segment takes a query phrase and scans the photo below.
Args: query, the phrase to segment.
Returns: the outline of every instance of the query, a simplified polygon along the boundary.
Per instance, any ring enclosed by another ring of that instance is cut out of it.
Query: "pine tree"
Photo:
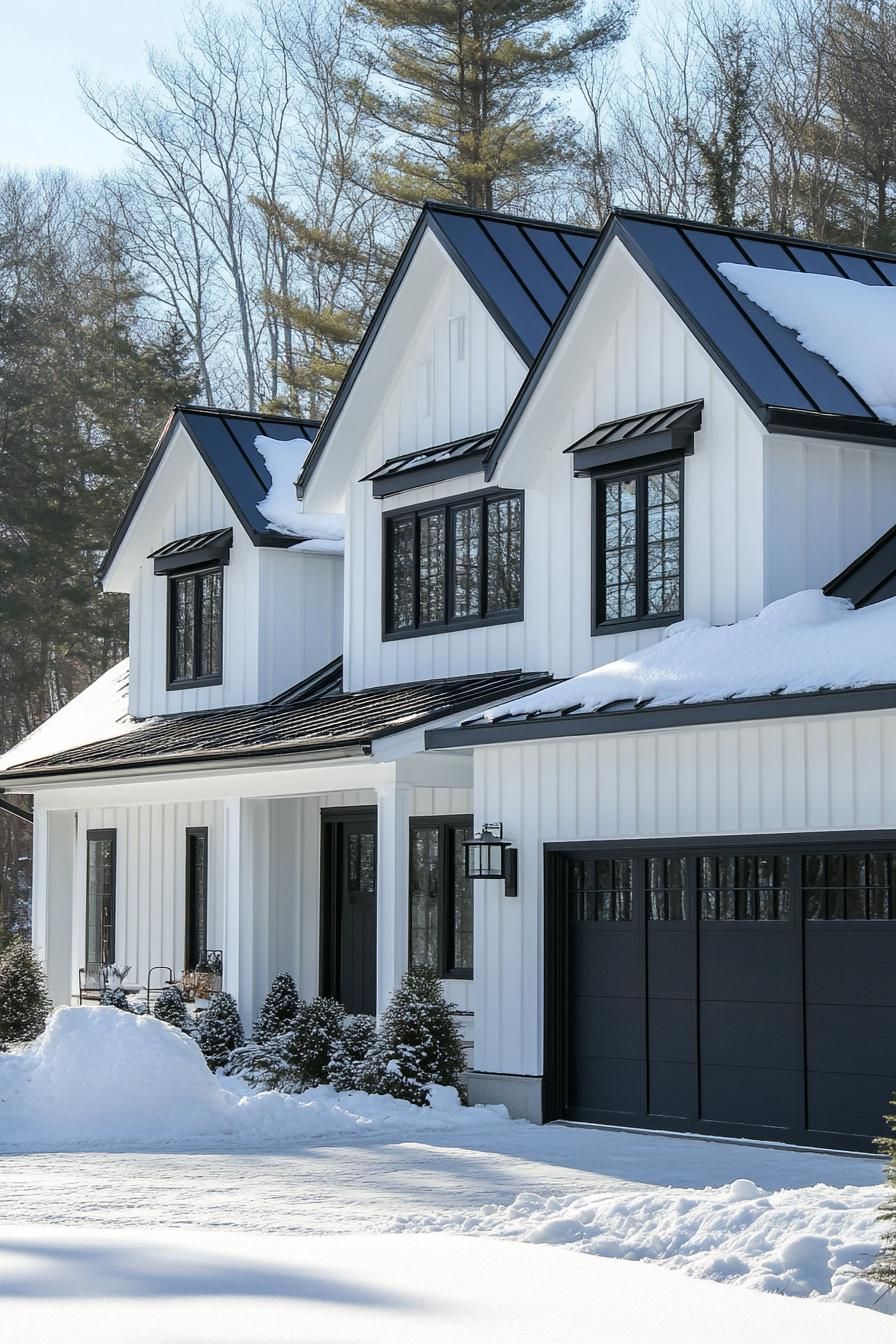
[[[290,1028],[299,1009],[300,1001],[294,979],[289,973],[280,973],[274,979],[253,1028],[252,1041],[257,1044],[267,1043]]]
[[[430,1084],[453,1086],[463,1091],[461,1077],[466,1066],[461,1038],[436,971],[429,967],[413,967],[407,971],[392,997],[382,1021],[379,1050],[384,1070],[382,1090],[390,1095],[425,1106]]]
[[[395,148],[382,162],[374,186],[386,195],[411,204],[433,197],[490,209],[516,204],[570,156],[573,138],[569,124],[545,93],[569,82],[584,59],[623,36],[631,6],[621,0],[596,17],[583,0],[356,0],[356,12],[384,35],[381,48],[373,42],[373,60],[383,82],[367,99],[368,112],[390,132]]]
[[[44,970],[30,943],[19,935],[7,941],[0,952],[0,1051],[5,1050],[9,1045],[32,1040],[42,1033],[52,1006],[47,990]]]
[[[361,1014],[347,1018],[341,1037],[334,1044],[327,1069],[327,1080],[337,1091],[379,1091],[381,1079],[379,1075],[377,1043],[377,1026],[375,1018]]]
[[[327,1082],[328,1069],[336,1044],[342,1035],[345,1021],[345,1008],[335,1000],[324,996],[301,1003],[291,1031],[284,1039],[284,1075],[277,1084],[280,1090],[298,1092]]]
[[[220,992],[213,995],[205,1011],[199,1016],[195,1032],[195,1037],[210,1069],[214,1071],[227,1065],[232,1052],[246,1044],[236,999],[228,992]]]
[[[192,1034],[192,1022],[187,1010],[181,993],[176,985],[169,985],[164,988],[158,996],[153,1007],[153,1015],[159,1020],[188,1034]]]

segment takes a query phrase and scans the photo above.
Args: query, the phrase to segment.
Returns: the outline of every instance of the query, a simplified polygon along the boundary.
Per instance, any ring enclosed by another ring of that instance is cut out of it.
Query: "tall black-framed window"
[[[601,634],[612,628],[659,625],[681,618],[683,610],[683,465],[679,462],[624,472],[594,481],[594,631]]]
[[[185,686],[219,684],[222,679],[223,619],[223,566],[213,565],[190,571],[173,573],[169,576],[168,629],[168,687],[173,689]]]
[[[412,818],[410,825],[409,892],[410,912],[410,965],[415,966],[430,966],[445,978],[471,978],[473,973],[473,905],[472,882],[464,876],[464,841],[473,837],[472,817]]]
[[[479,496],[466,496],[386,515],[384,522],[384,636],[391,639],[466,625],[512,621],[523,616],[523,495],[505,492],[494,492]]]
[[[204,827],[191,827],[186,830],[185,939],[185,970],[191,971],[206,963],[208,931],[208,829]]]
[[[104,966],[111,965],[115,960],[116,846],[117,835],[115,829],[98,829],[87,831],[86,916],[85,960],[87,971],[94,972]]]

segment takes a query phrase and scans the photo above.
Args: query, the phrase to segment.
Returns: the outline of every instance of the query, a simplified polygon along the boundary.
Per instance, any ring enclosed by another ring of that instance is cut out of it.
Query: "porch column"
[[[393,780],[376,786],[377,804],[377,1011],[380,1015],[385,1009],[393,991],[407,967],[409,934],[408,915],[408,859],[409,825],[412,803],[412,789],[410,785],[397,783]]]
[[[46,969],[48,990],[54,1005],[69,1004],[77,979],[77,965],[73,966],[73,925],[84,930],[83,905],[76,902],[75,863],[75,814],[71,811],[51,811],[38,805],[34,811],[33,837],[32,912],[32,946]],[[85,899],[86,875],[80,898]]]

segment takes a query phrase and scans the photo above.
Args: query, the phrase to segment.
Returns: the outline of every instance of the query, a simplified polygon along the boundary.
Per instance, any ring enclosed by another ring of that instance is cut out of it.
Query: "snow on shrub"
[[[209,1067],[213,1071],[226,1066],[233,1051],[244,1045],[245,1039],[236,999],[228,992],[220,992],[213,995],[206,1009],[197,1017],[194,1035]]]
[[[10,1045],[32,1040],[43,1032],[52,1005],[47,990],[44,970],[31,945],[25,938],[17,935],[11,938],[0,951],[0,1052]]]
[[[435,1084],[453,1087],[462,1092],[461,1080],[465,1065],[462,1041],[437,973],[429,967],[412,967],[405,974],[384,1015],[377,1049],[383,1068],[383,1077],[378,1090],[419,1105],[426,1105],[429,1084]]]
[[[327,1081],[338,1091],[360,1091],[379,1092],[382,1079],[377,1057],[377,1026],[375,1017],[359,1014],[347,1018],[341,1035],[335,1043],[327,1068]]]
[[[193,1033],[193,1026],[181,993],[177,985],[168,985],[159,994],[153,1007],[153,1014],[156,1019],[189,1034]]]
[[[896,1288],[896,1098],[893,1099],[891,1111],[884,1118],[891,1132],[889,1136],[877,1140],[877,1146],[889,1159],[886,1171],[886,1178],[889,1189],[888,1197],[880,1207],[880,1220],[884,1227],[881,1252],[870,1272],[871,1277],[891,1292]]]
[[[257,1044],[264,1044],[281,1035],[292,1027],[300,1006],[300,1000],[294,979],[287,973],[280,973],[275,977],[261,1008],[258,1018],[253,1026],[252,1041]]]

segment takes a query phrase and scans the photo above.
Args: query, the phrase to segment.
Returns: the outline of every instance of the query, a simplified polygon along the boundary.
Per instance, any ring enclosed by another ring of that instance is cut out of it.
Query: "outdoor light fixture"
[[[465,876],[470,879],[487,880],[499,880],[505,882],[505,895],[516,897],[517,893],[517,851],[503,837],[503,827],[501,823],[488,823],[483,825],[478,834],[464,843],[465,853]]]

